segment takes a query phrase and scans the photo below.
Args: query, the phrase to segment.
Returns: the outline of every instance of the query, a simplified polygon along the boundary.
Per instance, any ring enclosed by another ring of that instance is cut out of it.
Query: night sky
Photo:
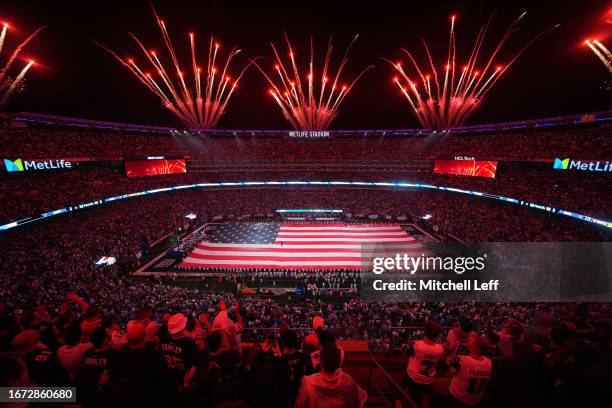
[[[188,32],[195,32],[203,61],[209,34],[215,34],[225,48],[237,43],[248,57],[262,56],[268,67],[274,63],[269,41],[281,43],[283,30],[291,37],[298,58],[305,57],[310,34],[314,34],[319,56],[323,57],[328,36],[333,33],[337,59],[355,33],[361,35],[351,55],[346,72],[354,75],[370,63],[376,66],[362,78],[346,100],[332,129],[411,128],[420,127],[391,79],[394,75],[390,66],[380,58],[399,59],[401,46],[413,50],[424,60],[420,39],[426,38],[440,66],[445,64],[450,14],[457,13],[456,31],[459,56],[467,58],[479,28],[495,10],[496,16],[486,44],[491,49],[511,21],[524,9],[528,10],[527,18],[502,55],[517,50],[533,36],[550,25],[561,23],[560,28],[534,44],[489,93],[486,103],[468,123],[480,123],[534,118],[608,109],[611,94],[603,88],[609,76],[605,68],[581,42],[594,33],[610,47],[612,25],[606,24],[604,16],[612,7],[610,1],[444,1],[351,1],[337,0],[317,1],[243,1],[201,0],[197,2],[177,0],[155,0],[154,4],[159,14],[164,18],[180,57],[188,62]],[[125,68],[89,40],[94,39],[107,45],[123,56],[134,56],[141,64],[145,60],[127,33],[132,30],[148,46],[162,50],[161,40],[147,0],[99,1],[1,0],[0,19],[10,22],[9,47],[40,25],[49,26],[25,49],[24,57],[34,57],[39,64],[29,73],[25,90],[13,98],[7,110],[37,112],[94,119],[175,126],[181,124]],[[268,92],[269,85],[255,68],[248,70],[218,127],[225,128],[289,128]]]

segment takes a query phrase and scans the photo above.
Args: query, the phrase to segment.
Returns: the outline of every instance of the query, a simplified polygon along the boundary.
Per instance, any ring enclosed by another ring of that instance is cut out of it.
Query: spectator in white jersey
[[[405,383],[414,401],[422,407],[429,407],[430,403],[430,398],[434,391],[433,383],[437,366],[444,351],[442,344],[436,342],[442,331],[441,325],[434,321],[429,321],[425,323],[423,340],[416,340],[409,348],[408,352],[409,356],[408,364],[406,370]]]
[[[492,360],[483,355],[486,348],[486,342],[475,333],[471,333],[468,337],[468,345],[469,355],[463,356],[459,355],[453,365],[455,371],[454,376],[451,381],[449,391],[454,400],[455,405],[466,406],[475,406],[479,404],[484,394],[484,389],[491,376],[492,368]]]

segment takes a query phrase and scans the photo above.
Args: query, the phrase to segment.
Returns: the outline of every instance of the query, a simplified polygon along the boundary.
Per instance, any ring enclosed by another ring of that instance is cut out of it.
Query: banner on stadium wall
[[[480,177],[495,178],[498,162],[499,161],[469,160],[442,160],[436,159],[434,165],[434,173]]]
[[[187,172],[186,165],[186,161],[183,159],[178,159],[162,160],[155,159],[151,160],[126,160],[125,163],[126,176],[131,177],[156,176],[161,175],[178,174]]]
[[[112,162],[112,159],[83,157],[73,158],[54,158],[34,159],[12,158],[3,158],[0,172],[17,174],[21,173],[60,170],[74,170],[86,165],[103,162]]]

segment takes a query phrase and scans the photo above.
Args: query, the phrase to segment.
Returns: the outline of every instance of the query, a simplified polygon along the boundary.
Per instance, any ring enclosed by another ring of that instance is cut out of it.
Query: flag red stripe
[[[201,242],[179,266],[202,268],[263,268],[297,270],[322,269],[361,269],[362,264],[373,256],[388,255],[389,251],[411,254],[416,256],[429,252],[423,245],[399,226],[391,224],[368,225],[364,224],[281,224],[273,244],[238,244]],[[375,244],[382,244],[382,249]],[[366,253],[362,253],[362,249],[366,249]],[[376,249],[376,253],[370,252]]]

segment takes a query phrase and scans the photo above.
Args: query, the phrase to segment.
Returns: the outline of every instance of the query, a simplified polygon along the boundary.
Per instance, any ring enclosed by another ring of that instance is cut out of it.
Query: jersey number
[[[485,385],[487,381],[486,379],[472,378],[470,378],[468,386],[467,391],[470,394],[477,394],[482,392]]]
[[[430,360],[424,359],[420,362],[422,367],[419,373],[424,376],[431,376],[433,373],[433,369],[435,364],[435,360]]]

